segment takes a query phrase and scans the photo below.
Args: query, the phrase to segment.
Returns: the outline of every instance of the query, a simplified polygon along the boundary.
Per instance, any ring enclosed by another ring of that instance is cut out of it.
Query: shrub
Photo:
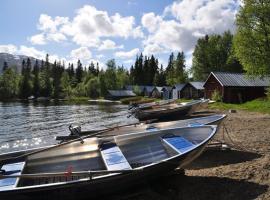
[[[211,99],[217,102],[221,102],[222,101],[222,97],[219,91],[218,90],[214,90],[214,93],[213,91]]]
[[[266,95],[268,100],[270,100],[270,88],[269,86],[266,90]]]

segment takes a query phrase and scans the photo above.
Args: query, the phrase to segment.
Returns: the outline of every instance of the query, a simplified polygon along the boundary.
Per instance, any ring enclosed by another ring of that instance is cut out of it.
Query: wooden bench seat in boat
[[[165,136],[161,138],[163,143],[168,147],[169,147],[178,153],[181,154],[185,153],[185,152],[194,147],[194,144],[184,138],[180,136]]]
[[[20,163],[15,163],[3,165],[1,169],[2,170],[3,170],[9,175],[21,175],[25,165],[25,162],[18,162]],[[0,179],[0,191],[3,191],[8,189],[12,189],[18,186],[19,178],[6,178],[4,179]]]
[[[105,143],[100,145],[100,149],[102,158],[107,169],[108,170],[125,170],[132,169],[132,168],[123,154],[119,147],[114,143]]]

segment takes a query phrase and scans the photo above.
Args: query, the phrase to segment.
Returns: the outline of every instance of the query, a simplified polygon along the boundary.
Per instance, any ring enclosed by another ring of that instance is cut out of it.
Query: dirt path
[[[164,178],[159,179],[154,182],[146,183],[140,187],[111,198],[109,199],[137,199],[144,200],[172,199],[194,200],[200,199],[205,200],[216,199],[220,200],[237,199],[243,199],[247,200],[256,199],[270,199],[270,115],[255,113],[251,113],[243,111],[237,111],[237,113],[231,113],[225,112],[228,116],[224,123],[234,143],[229,142],[228,137],[225,139],[232,148],[229,150],[223,150],[210,148],[206,151],[194,162],[185,170],[185,176],[175,173]],[[215,139],[223,140],[223,129],[220,130]]]

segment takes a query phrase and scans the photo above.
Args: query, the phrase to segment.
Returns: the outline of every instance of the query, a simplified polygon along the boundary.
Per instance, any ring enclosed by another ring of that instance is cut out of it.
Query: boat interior
[[[25,162],[9,164],[2,166],[2,169],[13,170],[16,168],[16,174],[39,174],[46,173],[73,172],[95,170],[129,170],[137,168],[142,168],[147,165],[159,163],[163,160],[185,153],[205,142],[213,135],[216,130],[214,126],[202,126],[194,127],[178,128],[148,132],[128,134],[105,138],[89,138],[85,139],[83,144],[79,141],[66,144],[28,156]],[[12,178],[0,179],[0,191],[12,188],[29,186],[65,182],[72,180],[77,180],[90,177],[86,175],[75,176],[71,176],[63,176],[43,178]]]

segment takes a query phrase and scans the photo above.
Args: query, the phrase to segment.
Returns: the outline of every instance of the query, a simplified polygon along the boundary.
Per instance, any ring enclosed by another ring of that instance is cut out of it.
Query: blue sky
[[[147,56],[153,54],[159,58],[160,62],[166,65],[168,57],[171,52],[184,51],[186,55],[187,65],[191,65],[192,55],[197,39],[207,34],[221,33],[227,30],[235,31],[234,21],[239,5],[239,0],[181,0],[177,1],[165,0],[74,0],[26,0],[22,1],[16,0],[4,0],[0,2],[0,24],[1,28],[0,35],[0,52],[6,52],[16,54],[23,54],[39,58],[43,58],[46,53],[51,54],[51,60],[58,59],[64,60],[67,62],[74,62],[78,59],[82,60],[85,65],[92,61],[98,61],[103,67],[108,59],[115,58],[118,65],[123,65],[128,68],[134,61],[136,55],[142,52]]]

